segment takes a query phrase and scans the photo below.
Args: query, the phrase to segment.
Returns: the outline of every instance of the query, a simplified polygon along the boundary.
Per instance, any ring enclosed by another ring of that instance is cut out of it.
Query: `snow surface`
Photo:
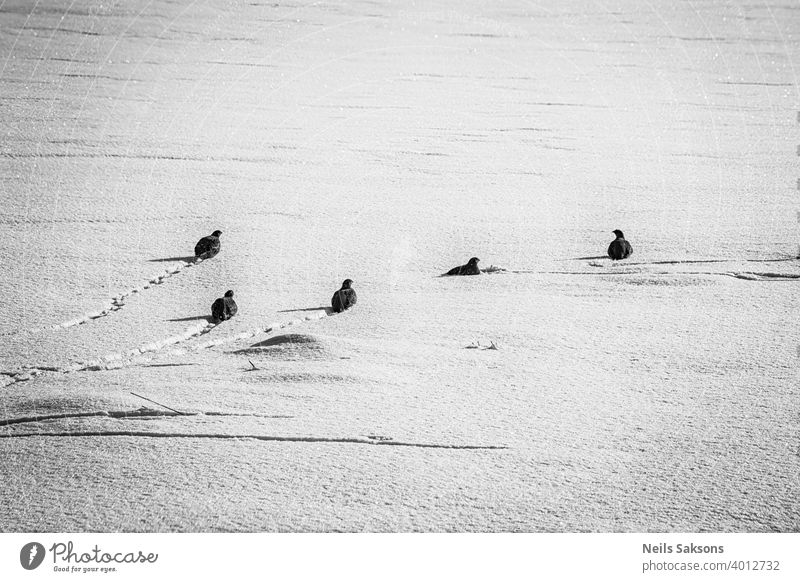
[[[800,525],[798,430],[798,138],[800,11],[792,2],[479,1],[381,2],[44,1],[0,1],[0,219],[3,231],[0,326],[0,531],[799,531]],[[360,300],[354,309],[331,317],[324,309],[344,278],[352,278]],[[221,254],[193,265],[190,255],[196,241],[216,229],[223,231]],[[218,326],[208,321],[212,301],[234,289],[240,314]],[[633,242],[634,256],[614,265],[603,255],[617,227]],[[496,272],[475,277],[438,277],[474,255]]]

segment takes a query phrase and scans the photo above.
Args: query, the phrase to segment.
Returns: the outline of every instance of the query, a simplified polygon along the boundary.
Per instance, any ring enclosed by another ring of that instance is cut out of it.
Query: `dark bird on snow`
[[[629,242],[625,238],[623,232],[619,230],[614,230],[613,233],[617,238],[609,244],[608,255],[612,260],[618,260],[625,259],[632,255],[632,248]]]
[[[480,270],[478,266],[479,259],[476,257],[471,257],[466,265],[455,267],[447,272],[445,275],[447,276],[462,275],[480,275]]]
[[[337,291],[334,294],[331,301],[332,308],[334,312],[339,313],[355,305],[357,301],[357,296],[355,290],[351,288],[352,280],[347,279],[342,283],[342,287]]]
[[[224,321],[233,317],[238,312],[238,307],[233,298],[234,293],[232,290],[228,290],[223,297],[215,300],[211,307],[212,316],[219,321]]]
[[[216,229],[211,235],[201,238],[196,245],[194,250],[195,252],[195,256],[199,258],[210,258],[218,254],[221,248],[221,244],[219,238],[222,232]]]

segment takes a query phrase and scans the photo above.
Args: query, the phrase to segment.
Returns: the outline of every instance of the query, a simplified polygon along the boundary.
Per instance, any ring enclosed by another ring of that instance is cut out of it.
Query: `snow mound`
[[[315,336],[307,334],[282,334],[257,343],[235,353],[244,355],[261,356],[284,360],[326,360],[335,358],[333,354],[326,343]]]
[[[259,343],[258,345],[266,347],[287,344],[318,344],[319,340],[314,336],[306,334],[285,334],[276,336]]]

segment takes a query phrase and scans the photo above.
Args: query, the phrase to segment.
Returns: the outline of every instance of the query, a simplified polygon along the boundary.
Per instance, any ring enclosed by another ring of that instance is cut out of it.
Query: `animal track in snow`
[[[752,281],[795,281],[800,280],[800,274],[791,273],[736,271],[648,271],[629,267],[649,265],[645,263],[638,263],[613,265],[622,268],[617,270],[578,271],[510,270],[509,273],[518,274],[561,275],[580,276],[615,276],[619,277],[632,276],[671,276],[675,277],[690,276],[705,276],[730,277]],[[593,267],[606,268],[609,264],[592,261],[587,264]],[[665,263],[673,264],[672,262],[650,263],[654,265]],[[673,263],[680,264],[678,261]]]
[[[61,367],[39,366],[25,366],[18,370],[10,371],[0,371],[0,387],[8,386],[15,383],[28,381],[46,372],[70,373],[84,371],[94,371],[118,369],[124,367],[127,362],[143,354],[154,353],[169,345],[173,345],[209,333],[217,324],[207,322],[199,325],[189,327],[183,334],[168,337],[158,341],[145,344],[127,351],[111,353],[96,359],[87,361],[77,361]]]
[[[45,372],[71,373],[85,371],[99,371],[119,369],[134,365],[140,365],[151,360],[167,346],[172,346],[209,333],[217,324],[206,322],[189,327],[184,333],[142,345],[127,351],[111,353],[91,361],[77,361],[62,367],[28,366],[16,371],[0,371],[0,388],[19,382],[28,381]],[[256,328],[233,335],[220,338],[199,344],[186,349],[173,349],[164,353],[172,355],[183,355],[232,342],[251,338],[257,335],[270,333],[309,321],[321,319],[329,315],[326,311],[321,310],[305,316],[281,323],[273,323],[264,328]]]
[[[127,351],[111,353],[94,360],[82,362],[76,362],[59,370],[63,372],[95,371],[119,369],[125,366],[126,361],[132,360],[142,355],[155,354],[167,346],[178,344],[206,334],[219,324],[208,322],[188,327],[183,333],[145,344]]]
[[[762,272],[758,273],[752,272],[730,272],[728,273],[720,273],[720,274],[746,280],[757,281],[771,281],[792,280],[796,280],[800,279],[800,274],[787,274],[768,272]]]
[[[123,368],[127,360],[138,358],[135,362],[128,363],[138,365],[144,361],[137,356],[150,354],[154,355],[165,347],[181,343],[210,332],[218,324],[210,323],[204,323],[189,328],[182,334],[156,341],[125,352],[109,354],[99,359],[88,362],[80,362],[58,371],[93,371]],[[281,323],[273,323],[264,328],[258,327],[236,334],[219,338],[186,348],[173,349],[164,353],[174,355],[182,355],[237,341],[248,339],[261,334],[267,334],[308,321],[321,319],[327,316],[327,312],[320,310],[309,315]]]
[[[235,440],[244,439],[272,442],[307,443],[353,444],[379,446],[391,446],[459,450],[504,450],[510,447],[503,445],[444,444],[372,439],[374,438],[346,437],[284,436],[249,434],[203,433],[156,432],[141,431],[56,431],[47,432],[9,433],[0,434],[0,438],[62,437],[122,437],[167,438],[223,439]]]
[[[112,297],[107,305],[103,308],[60,323],[44,327],[30,328],[26,330],[19,330],[2,334],[5,335],[14,335],[22,333],[36,334],[46,331],[55,331],[72,327],[90,322],[107,316],[124,308],[126,299],[135,294],[144,292],[154,286],[163,284],[166,280],[186,269],[200,264],[208,259],[198,258],[192,260],[181,260],[177,266],[166,270],[143,285],[130,289]]]
[[[193,351],[197,351],[203,349],[245,339],[249,339],[257,335],[270,333],[309,321],[319,320],[336,314],[328,314],[325,310],[321,310],[300,318],[296,318],[283,323],[275,322],[264,328],[256,328],[234,335],[210,341],[193,347]]]
[[[101,417],[106,417],[122,419],[131,418],[141,418],[171,416],[180,416],[180,414],[173,412],[150,409],[144,407],[137,410],[117,411],[70,412],[37,416],[0,419],[0,426],[7,426],[17,424],[32,423],[45,421],[78,418]],[[183,413],[183,415],[195,416],[199,413]]]
[[[56,420],[79,418],[104,417],[123,420],[130,419],[146,419],[164,417],[200,417],[204,416],[215,417],[251,417],[283,419],[294,418],[290,415],[273,415],[253,413],[221,412],[217,411],[199,412],[177,412],[166,410],[158,410],[145,407],[132,410],[73,412],[23,417],[0,419],[0,426],[6,426]]]

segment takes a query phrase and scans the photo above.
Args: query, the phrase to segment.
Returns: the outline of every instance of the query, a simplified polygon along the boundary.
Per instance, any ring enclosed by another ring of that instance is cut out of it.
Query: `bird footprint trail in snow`
[[[194,352],[238,341],[249,339],[261,334],[269,334],[280,330],[307,322],[322,319],[336,314],[321,310],[306,316],[281,323],[275,322],[264,328],[255,328],[233,335],[224,337],[209,341],[183,349],[179,348],[165,352],[169,355],[184,355],[190,352]],[[136,364],[142,363],[138,360]]]
[[[35,334],[46,331],[53,331],[65,329],[90,322],[107,316],[124,308],[126,299],[135,294],[141,293],[163,283],[168,279],[186,269],[201,263],[208,259],[198,258],[194,260],[181,260],[178,265],[149,280],[146,284],[125,291],[111,298],[109,304],[103,308],[63,322],[45,327],[34,328],[3,334],[8,335],[23,333]]]
[[[0,371],[0,387],[30,380],[44,372],[59,372],[66,373],[80,371],[94,371],[121,368],[125,360],[150,352],[156,352],[168,345],[173,345],[207,333],[217,325],[207,322],[187,328],[184,333],[146,344],[128,351],[108,354],[98,359],[89,361],[78,361],[59,368],[30,365],[11,371]],[[198,258],[194,260],[182,260],[178,266],[168,270],[139,287],[131,289],[112,298],[110,308],[88,314],[47,328],[35,328],[26,331],[29,333],[37,333],[43,331],[63,329],[82,324],[108,315],[123,308],[126,298],[161,284],[167,279],[187,268],[200,264],[206,259]]]
[[[111,353],[97,359],[86,361],[77,361],[61,367],[39,366],[25,366],[18,370],[10,371],[0,371],[0,388],[19,382],[28,381],[46,372],[70,373],[84,371],[95,371],[119,369],[131,364],[131,360],[144,354],[155,353],[169,345],[174,345],[205,334],[211,331],[217,325],[213,323],[204,323],[195,326],[189,327],[184,333],[153,342],[145,344],[127,351]]]
[[[175,345],[206,334],[216,327],[216,323],[207,322],[187,328],[183,333],[145,344],[127,351],[107,354],[101,358],[85,362],[76,362],[60,370],[64,372],[89,371],[95,371],[117,369],[124,367],[126,361],[133,359],[145,354],[155,354],[167,346]]]
[[[93,369],[112,369],[122,367],[119,361],[134,358],[141,355],[155,355],[166,347],[180,343],[208,333],[219,324],[206,323],[188,328],[184,334],[173,336],[154,342],[146,344],[132,350],[107,355],[91,362]],[[163,352],[172,355],[182,355],[233,342],[252,338],[260,334],[267,334],[278,330],[305,322],[324,318],[328,314],[322,310],[313,314],[281,323],[274,323],[266,327],[257,327],[237,334],[226,336],[205,342],[186,348],[179,348]],[[130,364],[140,365],[147,361],[139,358]]]
[[[93,371],[117,369],[129,365],[140,365],[154,357],[165,347],[175,345],[205,334],[211,331],[218,324],[206,323],[188,329],[184,334],[170,337],[159,341],[150,343],[126,352],[110,354],[100,359],[85,363],[78,363],[63,371]],[[179,348],[170,350],[164,353],[171,355],[184,355],[190,352],[195,352],[233,342],[249,339],[261,334],[269,334],[281,329],[324,318],[330,314],[322,310],[301,318],[297,318],[283,323],[273,323],[266,327],[258,327],[236,334],[215,339],[186,348]],[[146,356],[144,359],[138,356]]]
[[[589,270],[564,270],[560,271],[548,270],[509,270],[504,272],[517,274],[564,275],[593,276],[676,276],[702,276],[731,277],[751,281],[795,281],[800,280],[800,273],[785,273],[770,271],[706,270],[702,271],[664,270],[648,270],[652,267],[662,269],[666,266],[680,267],[686,265],[702,264],[747,263],[797,263],[798,259],[793,257],[777,259],[743,259],[739,260],[729,259],[666,260],[647,262],[629,262],[604,260],[600,257],[584,257],[577,259],[565,259],[569,261],[576,260],[587,260],[586,265],[595,269]]]
[[[172,346],[209,333],[218,324],[210,323],[202,323],[188,328],[183,334],[172,336],[123,352],[115,352],[90,361],[78,361],[59,368],[51,367],[28,366],[16,371],[0,371],[0,388],[19,382],[28,381],[45,372],[72,373],[76,372],[113,370],[136,365],[141,365],[151,360],[167,346]],[[170,355],[182,355],[237,341],[248,339],[261,334],[267,334],[296,325],[334,315],[321,310],[305,316],[281,323],[277,322],[263,328],[256,328],[196,345],[185,349],[175,349],[165,352]]]

